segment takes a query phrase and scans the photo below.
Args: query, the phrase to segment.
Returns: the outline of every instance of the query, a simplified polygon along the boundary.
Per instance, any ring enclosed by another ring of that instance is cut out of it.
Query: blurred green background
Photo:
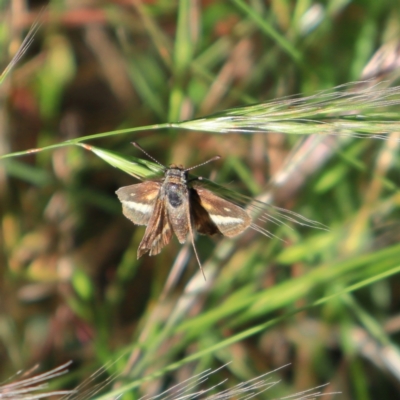
[[[250,196],[265,193],[275,204],[327,225],[327,232],[295,225],[266,225],[276,237],[269,239],[250,230],[234,240],[200,237],[195,241],[208,278],[204,283],[189,245],[180,246],[175,237],[159,256],[136,259],[136,250],[145,230],[124,218],[114,190],[138,181],[82,148],[67,147],[0,161],[0,381],[39,362],[42,372],[73,359],[70,373],[53,384],[53,388],[73,388],[111,361],[96,384],[113,375],[114,381],[103,388],[105,394],[130,384],[136,387],[125,392],[124,399],[156,394],[200,372],[232,362],[199,388],[230,379],[214,391],[218,392],[290,363],[273,377],[282,381],[258,398],[279,398],[330,382],[321,392],[343,392],[326,398],[355,399],[384,399],[400,397],[399,310],[400,227],[399,222],[399,136],[393,134],[386,140],[346,138],[308,138],[278,134],[206,133],[173,129],[107,136],[89,143],[120,154],[146,158],[129,143],[134,139],[162,164],[194,165],[218,154],[223,158],[195,171]],[[5,68],[36,20],[40,25],[28,50],[0,88],[0,155],[40,147],[91,134],[200,117],[229,108],[300,93],[306,95],[351,81],[375,78],[395,84],[399,66],[400,8],[397,0],[267,1],[168,1],[164,0],[66,1],[14,1],[1,3],[0,47],[1,65]],[[140,380],[153,374],[157,375],[144,384]],[[81,398],[97,398],[83,393]]]

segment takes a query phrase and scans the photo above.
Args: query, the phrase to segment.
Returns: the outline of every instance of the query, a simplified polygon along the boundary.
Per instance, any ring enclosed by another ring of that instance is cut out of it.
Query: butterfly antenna
[[[206,164],[220,159],[222,157],[218,155],[219,156],[216,156],[200,164],[193,166],[189,168],[185,169],[185,171],[189,171],[198,167],[202,166]]]
[[[190,236],[194,252],[196,258],[200,269],[205,281],[206,281],[206,277],[196,249],[194,241],[194,236],[192,227],[190,211],[189,206],[187,209],[187,216],[189,223],[189,228]]]
[[[159,165],[165,168],[167,168],[166,167],[153,157],[148,153],[136,142],[131,142],[132,146],[133,145],[140,150],[148,157]]]

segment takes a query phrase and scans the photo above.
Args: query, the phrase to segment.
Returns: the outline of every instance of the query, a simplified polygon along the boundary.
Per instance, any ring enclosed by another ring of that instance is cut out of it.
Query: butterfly
[[[150,180],[118,189],[116,193],[123,206],[123,214],[135,224],[147,226],[145,233],[139,245],[137,253],[138,258],[147,253],[151,256],[159,254],[164,246],[169,243],[174,232],[180,244],[184,244],[189,234],[197,260],[204,277],[203,270],[194,243],[194,230],[201,234],[212,236],[216,234],[221,234],[227,237],[235,237],[250,227],[270,237],[274,236],[258,224],[253,223],[249,212],[235,203],[245,203],[247,197],[232,191],[201,177],[189,177],[188,171],[220,158],[217,156],[203,163],[190,168],[185,168],[174,164],[169,167],[165,167],[147,153],[134,141],[133,145],[142,151],[150,158],[162,167],[164,175],[160,180]],[[276,213],[288,220],[292,220],[303,225],[319,225],[293,212],[273,207]],[[260,212],[259,221],[267,220],[277,223],[282,222],[271,214],[262,211],[268,205],[261,202],[253,201],[253,209]]]

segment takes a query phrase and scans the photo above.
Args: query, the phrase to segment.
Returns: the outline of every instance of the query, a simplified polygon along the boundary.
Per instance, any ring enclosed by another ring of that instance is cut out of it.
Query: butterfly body
[[[164,204],[166,217],[167,217],[172,227],[172,229],[181,244],[185,242],[189,231],[188,208],[188,198],[187,173],[183,168],[172,165],[165,173],[165,177],[160,188],[159,201]]]

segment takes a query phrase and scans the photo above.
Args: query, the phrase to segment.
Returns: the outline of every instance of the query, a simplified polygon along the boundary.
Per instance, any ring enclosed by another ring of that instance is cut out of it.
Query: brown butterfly
[[[194,246],[193,229],[201,234],[208,235],[221,234],[228,237],[234,237],[249,227],[252,220],[249,214],[242,208],[220,197],[201,185],[202,178],[188,178],[188,171],[198,166],[185,169],[181,166],[172,165],[168,168],[164,166],[164,178],[158,181],[149,181],[120,188],[116,193],[123,206],[123,214],[135,224],[140,225],[147,225],[146,231],[138,249],[138,259],[147,252],[151,255],[159,254],[163,247],[168,244],[174,232],[180,243],[184,243],[189,233],[202,273],[201,264]],[[135,143],[132,143],[152,159],[161,165]],[[221,158],[217,156],[205,163]]]
[[[325,229],[322,224],[308,219],[294,212],[266,204],[225,188],[201,177],[195,177],[189,178],[188,172],[197,167],[220,158],[219,155],[199,165],[186,169],[181,166],[172,165],[168,168],[162,165],[141,148],[137,143],[132,143],[163,168],[164,177],[158,180],[151,180],[118,189],[116,193],[123,206],[123,214],[134,223],[138,225],[147,225],[144,236],[139,246],[137,254],[139,259],[143,254],[155,255],[159,254],[163,247],[168,244],[174,232],[180,243],[184,243],[189,233],[197,261],[204,276],[200,261],[195,248],[193,230],[205,235],[221,234],[228,237],[233,237],[241,233],[249,227],[269,237],[275,237],[259,223],[270,222],[280,225],[284,224],[283,219],[307,226]],[[243,205],[247,204],[248,210],[253,212],[258,223],[253,223],[249,213],[237,204]]]

